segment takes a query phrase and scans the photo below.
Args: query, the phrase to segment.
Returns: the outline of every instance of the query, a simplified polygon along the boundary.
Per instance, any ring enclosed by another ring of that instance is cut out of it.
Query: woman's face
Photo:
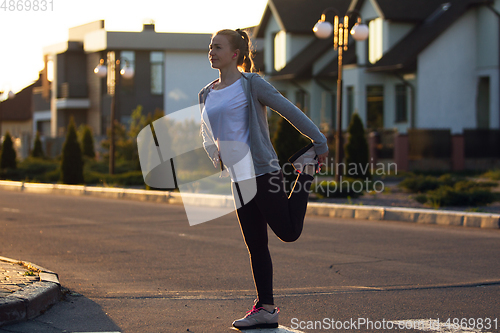
[[[209,45],[210,50],[208,56],[211,63],[211,67],[215,69],[221,69],[232,65],[236,66],[237,56],[233,56],[239,51],[232,50],[231,46],[227,37],[223,35],[217,35],[212,38],[210,46]]]

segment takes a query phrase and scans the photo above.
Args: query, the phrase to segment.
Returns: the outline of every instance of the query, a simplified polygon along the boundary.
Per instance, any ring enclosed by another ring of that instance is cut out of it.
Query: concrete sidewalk
[[[500,214],[463,212],[425,209],[394,207],[347,205],[316,202],[309,202],[307,215],[325,216],[335,218],[348,218],[368,220],[400,221],[413,223],[447,225],[479,228],[500,229]],[[0,190],[20,191],[32,193],[41,193],[67,195],[75,195],[101,197],[176,204],[188,203],[192,205],[211,207],[234,207],[232,196],[200,194],[182,194],[178,192],[116,188],[96,187],[77,185],[43,184],[7,181],[0,181]]]
[[[31,319],[36,317],[44,312],[61,298],[61,289],[57,274],[53,272],[36,265],[26,262],[0,257],[0,326]]]

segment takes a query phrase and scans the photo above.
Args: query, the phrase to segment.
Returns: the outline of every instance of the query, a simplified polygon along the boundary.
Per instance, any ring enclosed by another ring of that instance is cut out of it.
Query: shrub
[[[78,142],[77,137],[75,126],[73,117],[71,119],[68,128],[66,139],[64,143],[62,152],[61,171],[61,179],[63,183],[68,184],[80,184],[84,183],[83,170],[83,159],[80,146]]]
[[[84,125],[82,131],[83,131],[82,136],[82,143],[81,141],[82,152],[83,156],[92,159],[96,158],[95,157],[94,142],[91,130],[89,126],[88,125]]]
[[[141,171],[131,171],[124,173],[111,175],[107,173],[101,173],[93,171],[85,171],[85,179],[87,184],[97,185],[120,186],[144,186],[144,179]]]
[[[492,180],[500,180],[500,169],[495,169],[497,170],[491,170],[483,174],[483,176]]]
[[[16,160],[16,151],[14,150],[13,143],[11,136],[9,132],[6,132],[4,140],[2,146],[0,160],[0,169],[16,169],[17,165]]]
[[[351,177],[361,179],[369,178],[371,177],[368,165],[369,163],[369,150],[362,121],[358,114],[354,112],[348,130],[349,135],[348,140],[345,146],[345,158],[347,170],[347,174]]]
[[[31,156],[35,158],[44,158],[45,156],[42,146],[42,141],[41,143],[39,132],[37,131],[34,143],[34,146]]]
[[[39,158],[30,157],[20,162],[18,167],[19,173],[22,177],[22,180],[28,181],[39,182],[46,182],[57,181],[60,176],[58,173],[56,178],[52,177],[49,177],[49,173],[55,172],[59,172],[59,163],[55,161]]]
[[[428,191],[435,190],[441,186],[454,186],[459,179],[457,178],[453,178],[450,174],[446,174],[439,177],[430,176],[422,175],[414,175],[412,174],[401,182],[398,186],[405,188],[410,191],[414,193],[424,193]]]
[[[423,194],[419,194],[415,196],[414,199],[418,202],[422,204],[425,204],[427,201],[428,200],[427,195]]]
[[[434,190],[430,191],[426,194],[421,195],[414,198],[421,203],[426,203],[436,208],[446,206],[466,206],[485,205],[494,202],[496,199],[495,195],[490,191],[491,183],[478,183],[470,181],[458,181],[453,187],[448,185],[443,185]]]

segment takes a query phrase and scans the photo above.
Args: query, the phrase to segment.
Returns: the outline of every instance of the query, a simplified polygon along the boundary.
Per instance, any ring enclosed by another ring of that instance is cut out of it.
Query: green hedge
[[[131,167],[131,163],[121,162],[116,165],[116,172],[113,176],[108,173],[109,168],[107,162],[99,162],[86,158],[84,168],[84,183],[88,185],[135,186],[145,186],[143,177],[141,171],[135,170]],[[0,179],[29,182],[50,183],[56,183],[60,182],[61,173],[59,160],[53,160],[29,157],[17,164],[17,169],[10,169],[0,170]]]
[[[490,187],[495,186],[497,184],[487,183],[482,183],[470,181],[459,181],[453,186],[444,185],[434,190],[429,191],[425,194],[421,194],[415,197],[417,201],[424,204],[428,204],[435,208],[446,206],[469,206],[486,205],[493,202],[497,199],[494,193],[490,192]]]
[[[437,177],[426,175],[419,175],[411,174],[400,183],[399,182],[399,186],[408,190],[414,193],[423,193],[429,191],[434,190],[442,186],[454,186],[460,179],[447,174]]]

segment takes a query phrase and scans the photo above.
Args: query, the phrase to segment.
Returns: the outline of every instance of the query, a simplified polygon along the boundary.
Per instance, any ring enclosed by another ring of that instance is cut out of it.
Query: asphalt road
[[[247,251],[234,213],[213,221],[190,227],[182,206],[84,197],[61,196],[0,191],[0,255],[32,262],[57,272],[63,286],[71,291],[65,299],[36,320],[0,328],[0,332],[228,332],[232,321],[242,316],[251,306],[255,295]],[[393,332],[401,330],[376,327],[389,321],[432,318],[444,322],[449,318],[466,319],[478,323],[481,317],[484,327],[490,319],[490,328],[474,332],[500,332],[500,231],[391,222],[307,217],[303,235],[296,243],[284,243],[271,236],[270,245],[274,263],[276,303],[281,309],[280,324],[306,332],[322,332],[343,331],[327,327],[331,320],[354,323],[353,331]],[[473,332],[464,330],[452,330],[448,332]],[[358,324],[372,321],[372,326]],[[310,328],[316,320],[316,329]]]

